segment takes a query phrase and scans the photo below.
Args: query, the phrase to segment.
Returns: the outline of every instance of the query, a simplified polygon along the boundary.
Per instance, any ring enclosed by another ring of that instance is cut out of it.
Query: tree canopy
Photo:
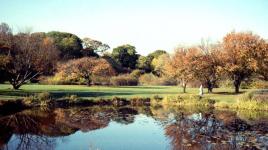
[[[67,63],[60,66],[59,71],[60,72],[62,72],[67,75],[74,75],[82,78],[86,80],[88,85],[91,85],[92,78],[95,76],[103,76],[105,77],[115,75],[115,72],[111,65],[110,66],[109,62],[104,59],[100,58],[90,57],[84,57],[82,58],[68,61]]]
[[[113,49],[112,53],[112,57],[120,64],[121,64],[121,66],[126,68],[135,69],[137,62],[138,56],[136,50],[137,49],[133,46],[128,44],[120,46],[119,46]]]
[[[54,31],[50,31],[52,32],[48,32],[46,35],[54,40],[54,42],[57,48],[60,52],[60,58],[64,60],[73,59],[73,58],[77,58],[81,57],[81,50],[83,49],[82,44],[82,40],[77,36],[73,34],[64,32]]]
[[[258,70],[258,57],[257,53],[261,50],[263,40],[258,36],[251,33],[241,32],[235,33],[237,32],[231,32],[226,35],[223,40],[223,49],[224,69],[227,75],[233,80],[235,88],[236,93],[238,93],[241,82],[247,78],[249,78],[252,74]]]
[[[57,61],[58,56],[58,52],[53,42],[50,38],[41,36],[38,34],[28,34],[20,33],[16,35],[13,35],[2,30],[1,30],[0,34],[1,39],[0,39],[2,47],[0,53],[1,57],[0,64],[1,71],[6,79],[10,82],[14,89],[18,89],[21,85],[42,74],[48,74],[52,72]]]

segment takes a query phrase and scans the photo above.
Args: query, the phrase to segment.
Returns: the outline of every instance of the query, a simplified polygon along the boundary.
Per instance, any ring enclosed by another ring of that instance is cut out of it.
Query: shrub
[[[138,85],[138,79],[135,79],[137,78],[131,76],[128,74],[125,74],[121,75],[112,77],[110,81],[112,85],[117,86],[134,86]]]
[[[85,79],[79,77],[75,74],[71,74],[73,73],[67,75],[67,74],[63,72],[59,72],[57,73],[53,76],[45,77],[43,77],[40,79],[40,83],[44,84],[61,85],[68,85],[73,84],[77,85],[77,84],[79,85],[86,84],[86,83]]]
[[[140,70],[136,69],[137,70],[133,70],[130,74],[131,77],[136,78],[138,79],[144,72]]]
[[[34,96],[31,95],[31,96],[24,97],[23,100],[23,101],[26,105],[31,104],[35,102],[37,102],[37,101]]]
[[[110,82],[110,78],[98,76],[94,76],[93,78],[92,76],[92,84],[95,85],[110,85],[111,83]]]
[[[38,93],[36,96],[37,99],[41,101],[46,101],[51,99],[51,96],[49,92],[41,92],[43,93]]]
[[[177,81],[175,79],[167,77],[158,77],[151,73],[147,74],[145,74],[140,76],[139,80],[139,84],[142,85],[177,85]]]
[[[163,97],[162,97],[158,95],[154,95],[153,98],[155,100],[159,101],[163,100]]]
[[[268,81],[256,80],[258,81],[253,81],[250,85],[251,88],[260,89],[267,89],[268,87]]]
[[[70,95],[69,98],[69,100],[73,101],[77,101],[78,100],[78,96],[76,95]]]
[[[44,107],[42,106],[49,106],[49,105],[51,101],[51,96],[49,92],[43,92],[41,93],[37,93],[37,94],[25,97],[24,96],[23,102],[27,105],[40,106]]]
[[[165,105],[170,105],[187,106],[195,106],[210,107],[212,106],[216,103],[215,100],[210,99],[205,97],[201,98],[197,95],[171,95],[169,96],[165,96],[163,100],[161,101],[160,102]]]
[[[150,98],[136,97],[134,97],[130,99],[130,103],[133,105],[143,105],[150,104],[151,100]]]
[[[248,92],[244,94],[240,97],[239,98],[235,107],[242,109],[259,110],[268,110],[268,90],[261,90],[259,91],[254,91]]]

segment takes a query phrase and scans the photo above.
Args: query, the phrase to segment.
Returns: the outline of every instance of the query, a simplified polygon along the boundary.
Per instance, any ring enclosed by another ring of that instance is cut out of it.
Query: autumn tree
[[[174,56],[172,56],[170,61],[169,61],[165,67],[165,73],[171,77],[175,78],[180,81],[181,84],[183,88],[183,92],[185,93],[186,91],[187,83],[191,80],[193,79],[193,73],[191,69],[191,61],[192,57],[198,53],[198,50],[195,48],[194,47],[190,48],[186,48],[180,47],[175,50],[175,52]]]
[[[0,83],[6,81],[7,79],[7,75],[5,71],[5,68],[7,68],[7,64],[9,63],[10,59],[10,57],[8,57],[9,51],[10,53],[9,48],[11,44],[11,40],[13,35],[12,36],[12,31],[10,27],[5,23],[1,23],[0,26]]]
[[[97,76],[101,76],[105,77],[114,75],[115,73],[115,72],[110,64],[105,59],[92,57],[84,57],[82,58],[68,61],[67,63],[60,66],[58,70],[70,75],[73,74],[86,80],[87,81],[87,85],[91,85],[92,79],[92,78]]]
[[[191,58],[190,67],[194,78],[199,81],[203,84],[208,88],[208,93],[211,93],[216,85],[216,82],[220,79],[221,75],[222,66],[221,53],[221,45],[217,44],[212,44],[207,40],[202,40],[201,44],[197,47],[200,52],[196,55],[195,55]]]
[[[257,52],[257,68],[258,66],[257,72],[261,77],[263,80],[268,81],[268,43],[264,41],[262,41],[260,45],[259,50]]]
[[[21,33],[16,35],[10,35],[2,37],[5,40],[1,40],[2,42],[4,41],[5,49],[1,48],[0,55],[1,53],[1,63],[5,62],[4,65],[2,63],[1,67],[3,71],[6,76],[6,80],[10,82],[14,89],[18,89],[21,85],[42,74],[48,74],[52,72],[56,63],[58,56],[58,52],[53,42],[50,38],[46,38],[35,35]],[[4,33],[0,33],[2,35]]]
[[[241,32],[237,33],[235,32],[231,32],[226,35],[223,40],[223,46],[224,50],[223,51],[224,69],[226,73],[230,78],[232,80],[235,87],[235,92],[239,94],[239,89],[241,82],[247,78],[251,77],[252,74],[257,71],[258,67],[258,60],[257,62],[258,56],[258,52],[260,51],[261,45],[263,41],[258,35],[255,35],[249,32]]]

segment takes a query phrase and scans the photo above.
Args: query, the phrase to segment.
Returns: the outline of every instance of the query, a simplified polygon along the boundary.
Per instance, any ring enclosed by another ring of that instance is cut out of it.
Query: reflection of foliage
[[[7,145],[6,149],[8,149],[9,144],[11,147],[13,142],[19,142],[15,144],[17,145],[16,148],[18,150],[30,150],[28,149],[35,150],[35,149],[37,150],[41,149],[46,150],[46,149],[49,150],[54,149],[56,144],[56,140],[54,138],[50,138],[46,136],[39,135],[23,134],[19,134],[21,135],[16,135],[14,141],[13,141]]]
[[[115,115],[116,115],[113,120],[119,123],[124,124],[129,124],[134,122],[134,120],[135,116],[133,116],[139,113],[135,110],[131,108],[120,108]]]
[[[268,124],[260,120],[266,117],[261,115],[258,120],[258,113],[254,113],[256,118],[255,121],[248,122],[239,118],[242,112],[238,112],[232,111],[207,109],[203,110],[200,108],[184,108],[176,106],[168,106],[165,105],[161,106],[139,107],[135,106],[131,107],[127,106],[122,107],[104,106],[97,106],[82,108],[70,108],[66,109],[60,108],[45,111],[39,110],[28,110],[12,115],[0,117],[0,148],[12,149],[16,148],[21,150],[28,149],[55,149],[57,142],[57,137],[62,138],[62,136],[70,135],[71,134],[78,130],[86,132],[107,127],[110,121],[114,121],[118,123],[127,125],[135,122],[135,118],[138,113],[146,114],[148,117],[152,117],[158,122],[165,127],[165,134],[170,140],[173,149],[239,149],[260,147],[265,145],[265,140],[268,138],[264,135],[268,131],[266,128]]]
[[[45,130],[44,122],[43,122],[34,116],[29,115],[25,114],[15,114],[1,119],[1,128],[7,128],[10,130],[5,131],[7,135],[8,133],[9,135],[10,131],[16,134],[17,135],[12,138],[14,138],[11,142],[5,146],[5,149],[9,149],[9,147],[20,150],[37,149],[53,149],[55,146],[55,139],[43,135],[43,134]],[[15,143],[16,147],[13,147]]]
[[[27,110],[8,116],[4,116],[0,118],[0,130],[1,134],[0,139],[0,147],[7,149],[17,149],[21,150],[32,149],[54,149],[57,143],[57,139],[62,137],[73,133],[78,130],[86,132],[106,127],[112,119],[116,121],[116,122],[124,124],[128,124],[134,122],[134,115],[138,113],[135,109],[126,107],[121,108],[113,107],[97,107],[81,108],[62,109],[48,110],[44,111],[37,109]]]
[[[221,115],[221,119],[217,118],[214,114],[203,114],[199,113],[184,117],[182,116],[177,119],[175,118],[176,121],[166,126],[166,135],[171,138],[171,142],[173,146],[173,149],[187,149],[187,147],[191,146],[191,149],[236,149],[254,148],[256,146],[260,146],[264,144],[262,140],[260,143],[254,143],[254,139],[263,138],[262,134],[252,134],[250,130],[247,129],[251,127],[246,122],[236,117],[234,113],[227,113],[227,119],[224,113],[220,113],[216,115]],[[230,120],[230,114],[232,118]],[[254,127],[250,129],[255,129]],[[223,119],[223,121],[220,120]]]

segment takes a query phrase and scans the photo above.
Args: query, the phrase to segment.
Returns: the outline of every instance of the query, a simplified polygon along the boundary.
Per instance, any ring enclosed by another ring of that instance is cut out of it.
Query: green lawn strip
[[[163,97],[167,95],[198,95],[198,88],[187,88],[187,93],[181,93],[182,89],[177,86],[125,86],[121,87],[105,86],[91,86],[91,87],[83,85],[49,85],[31,84],[23,85],[20,90],[13,90],[9,84],[0,84],[0,99],[10,99],[23,98],[23,97],[46,91],[52,94],[53,97],[58,98],[72,95],[76,95],[81,98],[85,99],[100,98],[105,98],[120,97],[124,98],[143,97],[151,97],[155,95],[158,95]],[[214,93],[210,94],[204,93],[204,97],[210,98],[216,100],[216,102],[221,102],[232,103],[236,102],[237,96],[242,94],[234,94],[232,89],[214,88]],[[242,90],[243,93],[249,90]]]

